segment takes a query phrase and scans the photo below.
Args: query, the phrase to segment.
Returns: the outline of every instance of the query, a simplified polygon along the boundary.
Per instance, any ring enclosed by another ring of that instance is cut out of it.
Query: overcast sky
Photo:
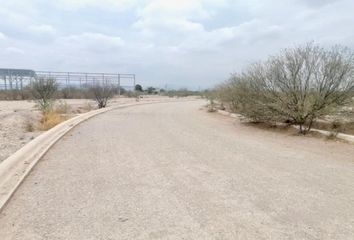
[[[325,46],[339,44],[354,48],[354,0],[348,0],[133,0],[0,0],[0,67],[25,68],[40,70],[136,73],[138,81],[145,86],[152,85],[157,86],[202,88],[211,86],[226,79],[230,73],[241,69],[251,62],[262,59],[286,47],[302,44],[312,40]]]

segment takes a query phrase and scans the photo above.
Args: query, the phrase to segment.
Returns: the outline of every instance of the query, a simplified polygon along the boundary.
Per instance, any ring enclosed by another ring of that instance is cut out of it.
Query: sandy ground
[[[38,164],[0,215],[0,239],[72,239],[243,239],[331,239],[352,240],[354,236],[354,145],[307,137],[296,136],[286,133],[272,132],[244,125],[233,119],[199,110],[203,102],[185,102],[148,105],[116,110],[93,118],[74,129],[54,146]]]
[[[0,101],[0,162],[2,161],[19,149],[24,145],[37,136],[42,133],[37,126],[41,117],[41,114],[34,101]],[[64,99],[56,101],[56,106],[67,104],[68,110],[67,114],[69,118],[85,112],[95,109],[96,105],[94,101],[86,99]],[[117,104],[127,102],[135,101],[135,99],[129,98],[116,98],[111,100],[110,104]],[[27,124],[34,124],[34,131],[29,131],[26,127]]]
[[[21,101],[0,101],[0,162],[5,159],[14,152],[35,137],[38,136],[39,132],[27,132],[25,126],[26,122],[38,121],[40,114],[34,107],[35,104],[33,102]]]

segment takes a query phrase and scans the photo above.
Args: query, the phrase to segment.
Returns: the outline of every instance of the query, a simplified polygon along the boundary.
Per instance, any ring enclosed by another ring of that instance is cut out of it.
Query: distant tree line
[[[197,96],[202,96],[204,93],[204,91],[196,91],[190,90],[186,88],[174,89],[167,90],[162,88],[157,88],[150,86],[145,89],[139,84],[138,83],[135,87],[135,91],[146,94],[151,95],[159,95],[173,97],[178,97]]]

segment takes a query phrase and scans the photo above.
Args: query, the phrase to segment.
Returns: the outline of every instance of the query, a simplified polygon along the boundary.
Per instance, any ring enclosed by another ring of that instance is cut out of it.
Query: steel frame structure
[[[136,78],[135,74],[106,73],[73,72],[41,71],[37,71],[17,69],[0,69],[0,89],[5,90],[21,90],[25,87],[31,84],[35,79],[43,78],[47,78],[55,79],[59,85],[60,88],[87,88],[91,86],[108,84],[112,85],[117,86],[118,90],[118,94],[120,94],[120,88],[124,88],[134,90],[136,82]]]

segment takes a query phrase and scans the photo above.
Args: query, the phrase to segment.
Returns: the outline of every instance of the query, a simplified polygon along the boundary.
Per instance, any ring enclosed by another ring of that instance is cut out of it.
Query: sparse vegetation
[[[68,105],[66,101],[60,100],[59,100],[56,105],[55,107],[55,111],[60,114],[68,114],[70,110],[70,106]]]
[[[42,113],[42,117],[40,121],[40,130],[41,130],[45,131],[50,129],[62,122],[66,120],[66,118],[56,111],[54,110],[50,110]]]
[[[207,91],[206,93],[205,91],[205,96],[208,100],[208,102],[209,102],[207,106],[208,108],[208,112],[214,112],[218,109],[216,109],[216,104],[215,102],[216,98],[215,91]]]
[[[180,97],[197,96],[201,96],[203,93],[199,91],[195,91],[189,90],[186,88],[180,88],[182,89],[174,90],[165,90],[159,93],[164,96],[175,97]]]
[[[328,50],[320,47],[312,43],[307,45],[285,50],[278,55],[270,58],[265,62],[252,65],[245,71],[239,74],[233,74],[229,80],[216,88],[218,97],[222,102],[228,104],[230,109],[234,112],[239,112],[253,121],[258,122],[281,122],[298,125],[301,133],[305,134],[310,131],[315,120],[329,114],[349,101],[353,95],[354,85],[354,55],[352,51],[346,48],[336,46]]]
[[[26,87],[21,90],[16,89],[10,90],[0,90],[0,100],[25,100],[33,98],[32,95],[31,91],[30,91],[29,87]]]
[[[135,91],[143,92],[144,91],[141,85],[140,84],[136,84],[134,90],[135,88]]]
[[[147,91],[147,94],[158,94],[158,90],[157,92],[156,88],[152,87],[148,87],[146,91]]]
[[[58,98],[69,99],[80,99],[89,98],[89,93],[88,88],[82,88],[70,87],[66,87],[61,89],[60,89],[57,94]]]
[[[49,111],[51,110],[54,99],[55,93],[56,93],[58,89],[58,85],[55,79],[49,78],[39,78],[32,82],[31,87],[31,91],[33,96],[36,100],[39,105],[40,109],[44,112]]]
[[[106,107],[109,100],[109,99],[113,97],[114,93],[114,87],[111,85],[106,84],[102,85],[97,85],[90,88],[90,91],[92,95],[92,98],[97,102],[98,108],[102,108]]]

